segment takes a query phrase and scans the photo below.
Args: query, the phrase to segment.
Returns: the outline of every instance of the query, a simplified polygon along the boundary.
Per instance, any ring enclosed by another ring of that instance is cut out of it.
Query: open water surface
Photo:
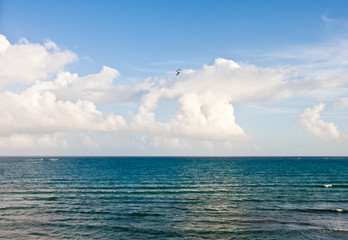
[[[1,157],[0,162],[0,238],[5,239],[348,239],[348,158],[341,157],[200,157],[39,157]]]

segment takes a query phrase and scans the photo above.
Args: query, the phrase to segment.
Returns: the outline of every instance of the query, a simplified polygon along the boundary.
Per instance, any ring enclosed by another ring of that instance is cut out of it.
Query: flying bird
[[[177,72],[176,76],[178,76],[180,74],[181,70],[182,69],[177,69],[176,72]]]

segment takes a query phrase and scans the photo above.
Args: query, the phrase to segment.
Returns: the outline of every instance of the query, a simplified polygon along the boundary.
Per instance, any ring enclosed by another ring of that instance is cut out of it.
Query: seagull
[[[178,76],[180,74],[181,70],[182,69],[177,69],[176,72],[177,72],[176,76]]]

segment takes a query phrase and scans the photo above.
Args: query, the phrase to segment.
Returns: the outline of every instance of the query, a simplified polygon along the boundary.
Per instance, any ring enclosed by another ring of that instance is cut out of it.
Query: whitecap
[[[331,231],[335,231],[344,232],[348,232],[348,229],[328,229]]]

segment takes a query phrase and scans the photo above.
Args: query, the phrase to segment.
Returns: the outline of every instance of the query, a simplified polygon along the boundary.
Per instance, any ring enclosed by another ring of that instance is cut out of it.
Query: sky
[[[348,0],[293,0],[289,1],[209,0],[144,1],[138,0],[99,1],[55,0],[0,0],[0,155],[9,156],[26,155],[167,156],[306,156],[311,155],[344,156],[348,154]],[[181,73],[176,77],[176,69],[181,69]]]

